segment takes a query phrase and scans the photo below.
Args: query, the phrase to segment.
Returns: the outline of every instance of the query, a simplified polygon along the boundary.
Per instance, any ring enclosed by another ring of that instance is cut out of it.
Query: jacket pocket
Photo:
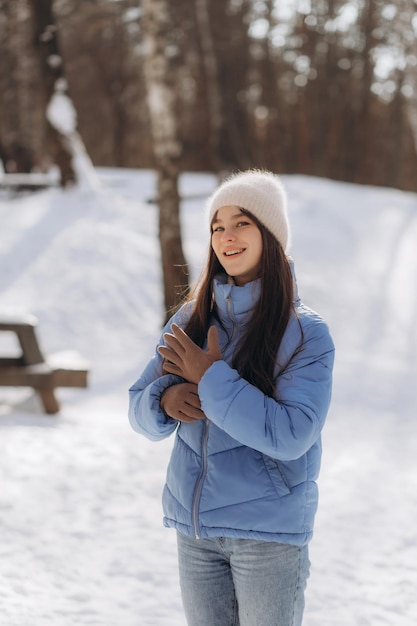
[[[266,455],[262,455],[263,462],[267,472],[275,490],[280,497],[285,496],[291,493],[291,491],[287,480],[284,474],[281,469],[278,461]]]

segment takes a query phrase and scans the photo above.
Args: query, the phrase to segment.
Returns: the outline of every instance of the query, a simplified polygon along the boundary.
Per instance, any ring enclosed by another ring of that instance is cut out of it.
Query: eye
[[[221,226],[217,226],[212,228],[212,233],[219,232],[223,231],[225,229]]]
[[[242,220],[239,220],[236,224],[236,228],[243,228],[246,226],[252,226],[253,221],[252,223],[250,220],[246,219]]]

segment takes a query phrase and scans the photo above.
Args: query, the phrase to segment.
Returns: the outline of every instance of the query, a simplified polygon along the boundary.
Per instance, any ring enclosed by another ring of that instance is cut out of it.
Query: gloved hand
[[[176,324],[172,324],[171,329],[172,333],[164,333],[164,339],[167,345],[158,347],[158,352],[166,359],[163,368],[165,372],[177,375],[192,383],[198,384],[207,369],[216,361],[222,359],[217,330],[215,326],[211,326],[208,331],[207,342],[207,349],[203,350],[193,342],[189,336]]]
[[[201,408],[200,400],[198,394],[197,385],[190,383],[180,383],[168,387],[161,396],[160,404],[163,411],[168,415],[173,418],[183,422],[192,422],[206,417]]]

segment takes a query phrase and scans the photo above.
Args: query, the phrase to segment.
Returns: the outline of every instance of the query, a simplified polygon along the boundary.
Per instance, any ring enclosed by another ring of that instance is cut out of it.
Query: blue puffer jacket
[[[190,536],[204,537],[223,536],[258,539],[300,545],[307,543],[311,539],[318,498],[316,481],[319,472],[321,455],[321,433],[330,402],[334,347],[327,326],[317,314],[296,300],[296,315],[289,321],[276,362],[287,365],[277,378],[276,401],[243,379],[230,365],[233,351],[259,295],[259,281],[239,287],[227,283],[224,277],[219,277],[214,284],[215,301],[222,324],[233,341],[227,346],[227,335],[217,322],[220,342],[224,349],[223,360],[215,362],[205,373],[198,386],[200,400],[207,419],[189,423],[179,423],[165,414],[160,407],[160,396],[168,386],[183,380],[175,376],[162,374],[162,358],[157,352],[130,391],[129,419],[133,429],[152,440],[162,439],[176,431],[176,437],[168,469],[163,498],[164,524]],[[168,331],[173,320],[183,327],[190,305],[185,305],[167,325],[163,332]]]

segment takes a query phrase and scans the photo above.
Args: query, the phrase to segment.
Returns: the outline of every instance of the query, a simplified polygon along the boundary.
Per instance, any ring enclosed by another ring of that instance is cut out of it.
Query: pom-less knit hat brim
[[[278,176],[268,171],[260,170],[248,170],[233,175],[226,179],[211,196],[207,203],[207,210],[210,226],[216,213],[222,206],[237,206],[250,212],[272,233],[287,253],[290,246],[290,229],[287,211],[287,194]]]

